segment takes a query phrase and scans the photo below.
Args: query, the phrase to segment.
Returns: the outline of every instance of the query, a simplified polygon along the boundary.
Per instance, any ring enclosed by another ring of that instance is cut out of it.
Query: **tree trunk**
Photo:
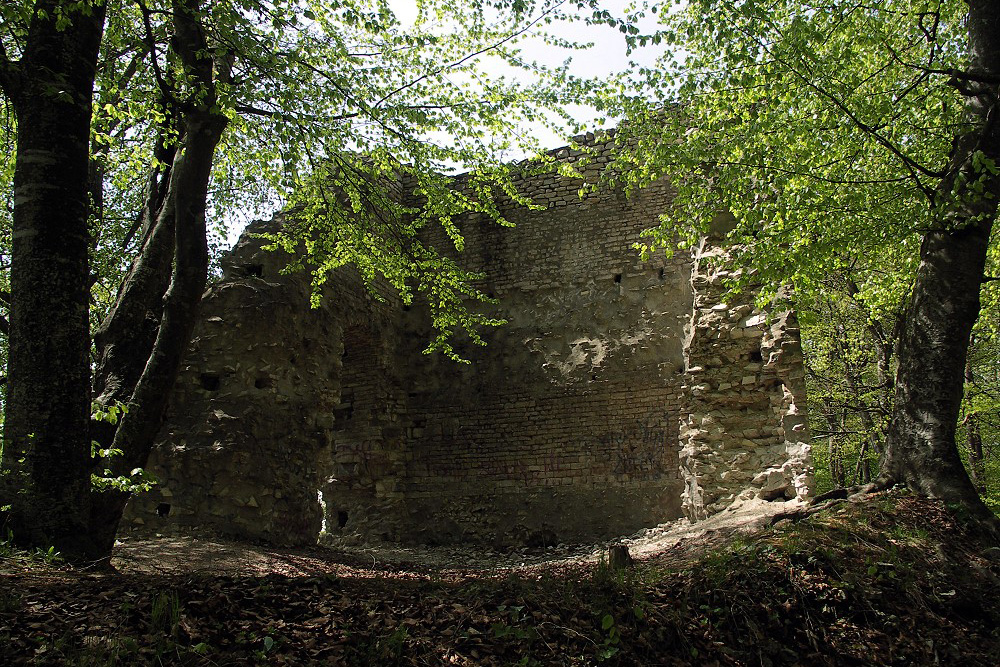
[[[111,469],[118,474],[126,474],[134,468],[145,466],[166,412],[167,402],[192,335],[201,298],[207,279],[208,255],[205,217],[209,184],[215,149],[228,123],[226,116],[218,110],[213,75],[214,66],[199,18],[201,12],[198,0],[174,0],[175,37],[174,46],[192,82],[191,99],[197,100],[184,112],[181,137],[175,151],[166,192],[158,220],[150,236],[154,237],[172,222],[174,232],[173,273],[163,301],[162,314],[151,351],[128,401],[128,411],[122,418],[114,435],[113,447],[123,452]],[[94,499],[91,513],[90,530],[100,547],[110,554],[122,515],[130,493],[104,492]],[[148,290],[134,295],[138,300],[149,294]],[[121,358],[126,364],[132,358]]]
[[[13,64],[0,51],[1,84],[14,105],[18,122],[15,164],[8,385],[2,468],[12,476],[8,483],[19,490],[12,501],[10,520],[16,541],[31,546],[54,546],[70,559],[91,559],[97,552],[86,531],[91,465],[88,425],[90,416],[89,321],[89,261],[88,202],[91,109],[98,52],[103,35],[105,6],[58,0],[38,0],[21,61]],[[69,25],[59,25],[61,15],[69,18]]]
[[[845,486],[845,469],[843,457],[843,448],[840,441],[846,429],[843,421],[838,422],[835,408],[830,400],[824,400],[827,423],[830,434],[828,438],[829,465],[832,483],[835,488],[839,488]]]
[[[984,466],[984,451],[977,412],[970,412],[966,418],[967,445],[969,452],[969,468],[970,478],[974,486],[980,494],[986,493],[986,480]]]
[[[956,445],[956,429],[963,393],[964,367],[970,333],[979,311],[979,291],[991,223],[979,222],[960,230],[931,232],[925,236],[921,252],[921,260],[900,342],[895,405],[883,465],[883,474],[924,494],[986,511],[961,462]]]
[[[873,440],[865,438],[862,442],[856,462],[854,474],[852,480],[852,486],[858,484],[866,485],[871,483],[872,479],[872,474],[867,455],[868,449]]]
[[[968,451],[968,469],[971,481],[973,485],[982,496],[986,492],[983,445],[979,421],[974,401],[975,393],[975,377],[971,361],[967,359],[964,376],[965,384],[967,389],[964,399],[966,405],[964,423],[966,430],[966,443]],[[975,341],[970,341],[970,347],[974,347]]]
[[[128,402],[152,352],[162,315],[163,299],[169,286],[175,245],[175,215],[173,198],[167,197],[175,151],[161,148],[156,157],[163,167],[155,169],[150,176],[142,214],[140,250],[119,290],[115,302],[102,322],[94,337],[97,359],[94,376],[95,401],[104,406]],[[99,432],[98,439],[105,448],[112,445],[115,428],[109,424],[94,424]]]
[[[964,370],[972,328],[978,316],[987,249],[1000,195],[1000,178],[976,166],[974,156],[978,154],[1000,165],[1000,133],[995,116],[999,113],[995,84],[982,83],[967,98],[968,133],[956,138],[950,164],[950,178],[944,179],[938,192],[943,204],[937,228],[925,234],[920,251],[920,261],[900,337],[894,409],[882,469],[884,479],[905,483],[916,491],[967,507],[972,514],[996,525],[995,518],[982,503],[961,462],[956,445],[956,430],[963,394]],[[1000,81],[1000,4],[992,0],[969,0],[970,72],[989,81]],[[986,196],[976,195],[966,184],[957,197],[950,193],[956,183],[976,181],[982,177]]]
[[[140,240],[138,254],[133,260],[128,274],[120,286],[114,303],[95,333],[94,340],[97,356],[94,377],[95,401],[102,406],[108,407],[129,401],[153,349],[162,315],[163,299],[170,283],[175,241],[173,200],[168,194],[176,147],[169,144],[172,137],[181,135],[183,129],[177,121],[177,110],[169,107],[161,123],[154,152],[154,164],[147,177],[143,208],[127,238],[138,232]],[[96,421],[92,426],[96,438],[104,449],[112,446],[116,426]],[[161,91],[162,99],[172,100],[175,90]],[[168,47],[167,61],[174,59],[174,50]],[[136,58],[132,71],[139,66]]]

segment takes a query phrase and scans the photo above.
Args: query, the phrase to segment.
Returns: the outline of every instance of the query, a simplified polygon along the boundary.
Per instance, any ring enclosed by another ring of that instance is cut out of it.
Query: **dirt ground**
[[[973,667],[1000,666],[1000,548],[959,514],[937,502],[899,491],[840,501],[794,521],[777,515],[795,509],[783,503],[751,502],[693,526],[682,520],[609,542],[497,553],[477,547],[404,548],[390,545],[339,545],[293,550],[190,537],[121,540],[110,570],[76,570],[42,554],[11,553],[0,559],[0,665],[186,665],[212,667],[254,665],[463,666],[474,667],[611,666],[802,667],[966,665]],[[627,546],[637,565],[617,571],[602,562],[611,543]]]
[[[334,574],[340,576],[379,576],[387,572],[410,576],[493,575],[501,576],[598,562],[607,556],[608,545],[624,544],[634,559],[664,558],[673,552],[680,561],[696,558],[713,544],[727,539],[735,533],[751,533],[768,523],[772,516],[801,506],[798,502],[767,502],[755,499],[735,506],[705,521],[694,524],[682,519],[640,531],[630,536],[598,543],[554,546],[546,548],[524,548],[503,552],[478,546],[407,547],[383,543],[360,545],[350,542],[322,547],[287,549],[192,536],[127,538],[117,542],[112,566],[121,573],[163,575],[202,573],[229,576],[260,576],[274,574],[292,577]]]

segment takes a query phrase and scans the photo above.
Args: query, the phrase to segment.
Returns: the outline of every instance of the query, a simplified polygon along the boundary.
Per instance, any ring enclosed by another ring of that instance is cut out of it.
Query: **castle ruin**
[[[725,250],[709,238],[696,250],[642,262],[632,246],[670,202],[671,188],[661,181],[628,197],[607,188],[580,195],[581,180],[551,175],[523,178],[518,187],[545,210],[504,209],[514,229],[471,217],[462,222],[464,267],[488,275],[482,289],[500,300],[495,313],[509,324],[486,332],[487,347],[463,350],[471,365],[421,353],[427,342],[427,314],[386,293],[384,302],[372,297],[354,271],[342,268],[327,281],[319,309],[309,309],[309,276],[281,274],[289,257],[264,250],[253,234],[279,222],[253,225],[223,262],[224,277],[206,293],[196,331],[172,397],[168,417],[148,467],[161,482],[152,492],[133,498],[122,528],[163,533],[196,529],[280,544],[313,544],[322,530],[374,540],[435,544],[463,541],[505,546],[591,540],[623,535],[685,515],[697,521],[741,498],[790,499],[808,495],[810,474],[802,360],[794,315],[758,311],[749,297],[725,301]],[[594,181],[609,162],[614,142],[598,137],[581,173]],[[560,149],[557,159],[584,164],[581,150]]]

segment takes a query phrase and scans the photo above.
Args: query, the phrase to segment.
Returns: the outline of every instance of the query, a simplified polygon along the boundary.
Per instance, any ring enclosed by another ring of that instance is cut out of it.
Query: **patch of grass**
[[[158,593],[153,599],[150,616],[150,629],[152,633],[174,638],[177,636],[180,621],[181,607],[179,596],[175,590]]]
[[[65,560],[60,552],[53,546],[46,548],[22,549],[16,545],[12,534],[8,529],[0,543],[0,564],[5,564],[8,569],[34,569],[55,566],[61,566],[65,564]]]

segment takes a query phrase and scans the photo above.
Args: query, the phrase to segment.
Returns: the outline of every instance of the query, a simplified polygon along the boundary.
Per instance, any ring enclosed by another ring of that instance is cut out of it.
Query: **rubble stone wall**
[[[726,280],[732,277],[723,249],[706,238],[694,254],[692,273],[693,300],[691,333],[686,346],[687,367],[682,391],[687,398],[679,436],[681,442],[680,467],[685,486],[682,497],[684,513],[692,521],[704,519],[742,498],[759,496],[771,501],[808,497],[812,482],[805,405],[805,387],[798,327],[793,312],[763,313],[748,303],[726,303]]]
[[[134,529],[163,532],[202,529],[283,544],[313,543],[322,528],[329,534],[421,543],[542,544],[622,535],[678,517],[702,518],[746,493],[784,499],[808,492],[808,457],[804,429],[801,360],[793,318],[770,320],[748,303],[722,303],[724,271],[706,260],[722,250],[712,246],[642,262],[632,246],[669,203],[670,187],[661,182],[630,197],[605,189],[579,196],[581,180],[550,176],[526,178],[520,185],[544,210],[507,207],[513,229],[475,218],[463,221],[465,267],[488,274],[482,289],[500,300],[493,313],[509,324],[486,333],[487,347],[467,349],[468,366],[420,353],[427,341],[427,313],[404,306],[387,291],[383,302],[371,297],[350,269],[331,277],[319,308],[308,309],[308,278],[279,274],[288,257],[263,251],[251,234],[279,221],[252,227],[225,261],[223,279],[206,294],[199,326],[173,397],[167,423],[149,466],[163,483],[132,503],[126,523]],[[581,171],[594,180],[609,161],[610,144],[595,143],[598,152]],[[583,153],[562,148],[557,158],[577,162]]]

